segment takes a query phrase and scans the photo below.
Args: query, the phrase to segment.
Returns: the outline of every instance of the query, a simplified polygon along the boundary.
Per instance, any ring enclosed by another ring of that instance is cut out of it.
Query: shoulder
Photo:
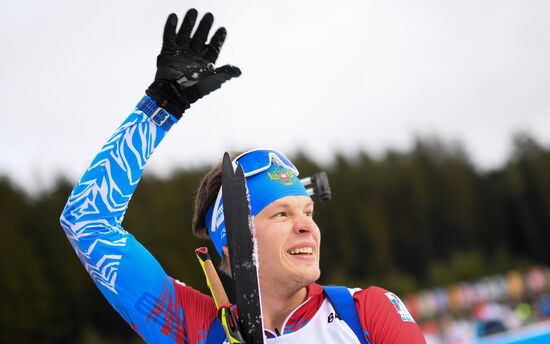
[[[194,307],[203,310],[210,317],[215,316],[216,312],[216,307],[214,301],[211,296],[205,294],[195,289],[176,279],[172,279],[173,283],[176,293],[176,299],[178,304],[184,305],[188,308]]]
[[[181,313],[183,316],[180,321],[185,324],[185,334],[189,343],[199,343],[204,341],[204,336],[209,330],[216,315],[217,310],[213,298],[179,281],[174,279],[173,281],[176,297],[176,302],[179,306],[177,312],[169,313],[173,316]]]
[[[389,304],[394,304],[396,299],[398,299],[395,294],[383,288],[375,286],[371,286],[365,289],[354,288],[350,288],[350,292],[352,293],[356,303],[364,304],[366,307],[366,303],[370,303],[371,306],[374,306],[378,304],[383,304],[389,302]]]
[[[399,343],[403,342],[412,343],[425,343],[424,338],[418,326],[404,304],[398,296],[392,292],[380,287],[372,286],[371,287],[353,292],[353,296],[362,327],[369,333],[369,337],[377,343]]]
[[[359,314],[368,315],[378,315],[387,314],[388,316],[393,315],[392,317],[398,318],[402,321],[407,322],[414,322],[414,320],[408,311],[405,305],[397,295],[383,288],[372,286],[365,289],[350,289],[353,295]]]

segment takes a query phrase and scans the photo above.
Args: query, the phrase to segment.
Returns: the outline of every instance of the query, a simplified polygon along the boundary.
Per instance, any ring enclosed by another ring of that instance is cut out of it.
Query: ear
[[[231,273],[230,266],[228,249],[227,245],[226,245],[222,247],[223,257],[223,259],[220,264],[219,269],[228,276],[231,277]]]
[[[226,260],[230,258],[229,257],[228,249],[227,245],[224,245],[222,248],[223,256],[223,260],[226,261]]]

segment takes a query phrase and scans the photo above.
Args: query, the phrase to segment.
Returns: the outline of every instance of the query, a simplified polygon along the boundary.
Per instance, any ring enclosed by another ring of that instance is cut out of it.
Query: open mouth
[[[311,247],[300,247],[302,248],[297,248],[286,251],[291,255],[312,255],[313,253],[313,248]]]

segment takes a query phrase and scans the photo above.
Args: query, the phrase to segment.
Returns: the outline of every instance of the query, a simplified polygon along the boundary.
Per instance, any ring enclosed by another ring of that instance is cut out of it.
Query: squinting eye
[[[275,214],[274,217],[286,217],[286,213],[285,212],[282,212]]]
[[[310,217],[313,217],[314,212],[312,211],[306,211],[306,215]]]

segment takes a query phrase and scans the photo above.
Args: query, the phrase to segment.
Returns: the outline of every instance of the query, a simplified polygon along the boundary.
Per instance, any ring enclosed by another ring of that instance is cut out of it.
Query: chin
[[[312,269],[307,271],[303,271],[298,274],[297,273],[297,278],[302,286],[306,286],[312,283],[317,281],[320,277],[321,273],[319,268],[315,269]]]

